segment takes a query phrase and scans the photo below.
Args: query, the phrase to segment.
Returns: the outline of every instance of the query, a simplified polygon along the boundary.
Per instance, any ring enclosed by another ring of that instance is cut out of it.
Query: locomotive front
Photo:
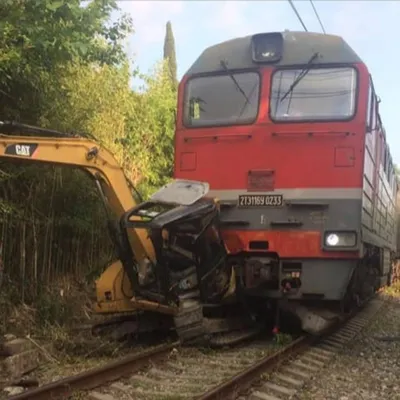
[[[356,53],[338,36],[301,32],[260,34],[231,40],[206,49],[186,73],[179,86],[177,125],[175,141],[175,177],[205,181],[210,184],[210,194],[220,200],[222,234],[229,252],[228,262],[235,267],[238,287],[247,298],[286,299],[281,305],[292,310],[302,319],[304,329],[314,332],[325,326],[327,312],[311,312],[305,305],[324,306],[331,301],[342,307],[366,297],[384,282],[390,271],[390,257],[395,248],[394,219],[394,199],[397,188],[389,173],[381,177],[382,147],[377,138],[381,128],[376,119],[371,123],[371,112],[378,113],[368,70]],[[379,230],[373,225],[380,208],[385,207],[385,221],[379,219]]]

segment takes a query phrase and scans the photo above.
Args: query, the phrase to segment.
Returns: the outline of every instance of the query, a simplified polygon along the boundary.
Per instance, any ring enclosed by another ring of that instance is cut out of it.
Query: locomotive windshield
[[[278,70],[273,74],[270,105],[270,115],[273,120],[283,121],[294,120],[292,121],[307,120],[341,120],[350,118],[354,115],[357,83],[356,72],[354,68],[345,68],[327,68],[311,69],[298,83],[291,91],[289,89],[301,73],[302,69],[292,69]],[[289,91],[289,95],[285,96]]]
[[[228,125],[252,123],[257,118],[259,100],[260,78],[258,73],[254,72],[241,72],[221,75],[197,77],[190,79],[186,87],[184,110],[184,121],[186,126],[199,127],[205,126]]]

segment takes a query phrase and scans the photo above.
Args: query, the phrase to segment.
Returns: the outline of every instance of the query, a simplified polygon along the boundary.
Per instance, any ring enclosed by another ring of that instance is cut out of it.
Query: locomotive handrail
[[[204,139],[211,139],[215,141],[216,141],[220,138],[233,138],[237,137],[238,138],[251,139],[253,135],[251,134],[220,134],[218,135],[199,135],[187,137],[184,138],[185,143],[186,142]]]
[[[311,136],[325,136],[329,135],[331,136],[335,135],[339,136],[349,136],[355,133],[352,133],[348,131],[299,131],[285,131],[283,132],[272,132],[271,135],[272,137],[283,136],[289,136],[294,135],[298,136],[301,135],[310,137]]]

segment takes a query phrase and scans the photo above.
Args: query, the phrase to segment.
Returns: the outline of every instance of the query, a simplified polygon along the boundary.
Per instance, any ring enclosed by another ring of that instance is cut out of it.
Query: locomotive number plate
[[[238,207],[281,207],[283,204],[283,195],[239,195],[238,202]]]

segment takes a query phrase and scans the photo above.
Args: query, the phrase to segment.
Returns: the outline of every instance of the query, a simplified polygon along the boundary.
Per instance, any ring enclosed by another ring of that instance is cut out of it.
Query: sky
[[[179,79],[205,48],[223,41],[256,33],[289,30],[302,32],[303,28],[287,0],[232,1],[194,0],[159,1],[137,0],[117,1],[122,11],[130,14],[133,20],[135,31],[129,38],[127,45],[129,55],[142,72],[149,72],[162,57],[166,22],[171,20],[175,41]],[[396,119],[400,114],[400,79],[395,77],[400,75],[400,1],[373,0],[343,1],[314,0],[314,4],[327,33],[340,35],[361,57],[372,75],[376,92],[381,99],[380,111],[394,163],[400,164],[400,125]],[[295,5],[308,30],[314,32],[321,32],[321,28],[309,0],[293,0]]]

